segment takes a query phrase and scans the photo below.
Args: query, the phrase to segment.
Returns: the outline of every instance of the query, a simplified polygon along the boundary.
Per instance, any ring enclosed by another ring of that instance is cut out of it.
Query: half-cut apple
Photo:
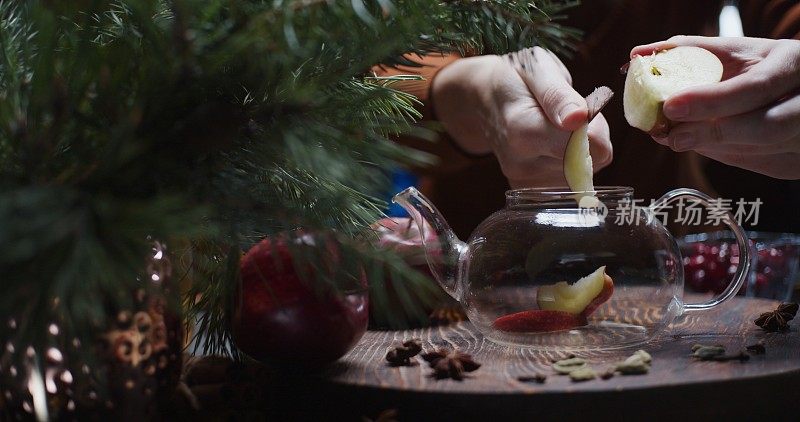
[[[673,94],[690,87],[719,82],[723,74],[722,62],[711,52],[703,48],[692,46],[680,46],[667,50],[658,51],[648,56],[636,56],[630,61],[627,73],[623,97],[624,114],[629,124],[655,136],[663,136],[668,133],[672,122],[663,115],[663,102]]]

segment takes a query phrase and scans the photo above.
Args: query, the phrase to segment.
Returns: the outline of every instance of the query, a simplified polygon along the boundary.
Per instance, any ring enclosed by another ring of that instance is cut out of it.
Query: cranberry
[[[765,275],[760,273],[756,275],[756,279],[755,286],[757,289],[761,289],[766,287],[769,283],[769,278]]]
[[[709,290],[709,286],[706,285],[706,275],[704,269],[699,269],[692,272],[688,278],[689,284],[692,288],[694,290],[701,293],[707,292]]]

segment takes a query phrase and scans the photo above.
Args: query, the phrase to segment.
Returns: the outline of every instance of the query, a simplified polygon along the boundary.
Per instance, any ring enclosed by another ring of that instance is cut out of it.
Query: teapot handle
[[[684,304],[683,312],[688,312],[709,309],[726,301],[735,296],[749,276],[752,264],[751,260],[753,255],[752,247],[744,230],[736,221],[732,214],[727,210],[721,220],[728,226],[733,233],[736,239],[739,251],[739,264],[734,279],[721,294],[705,302]],[[648,208],[652,211],[676,199],[689,197],[700,203],[707,208],[716,207],[713,203],[713,199],[707,195],[694,189],[680,188],[668,192]]]

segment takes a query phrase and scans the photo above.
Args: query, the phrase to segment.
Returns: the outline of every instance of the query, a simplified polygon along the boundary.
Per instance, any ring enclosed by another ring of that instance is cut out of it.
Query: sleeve
[[[435,120],[435,112],[431,94],[431,84],[436,75],[440,70],[462,57],[456,53],[434,54],[422,56],[415,55],[408,58],[422,65],[418,67],[398,65],[393,67],[378,65],[373,67],[372,72],[377,76],[408,75],[416,75],[421,76],[423,80],[399,82],[392,86],[401,91],[415,95],[422,103],[419,109],[423,116],[422,121],[428,121]],[[432,154],[438,158],[438,163],[430,167],[415,169],[418,174],[446,174],[465,168],[475,158],[462,151],[446,132],[441,131],[436,141],[425,140],[409,136],[398,137],[397,141],[412,148]]]
[[[740,12],[745,33],[748,36],[761,37],[777,39],[800,39],[800,4],[794,1],[780,0],[741,0],[740,5]]]

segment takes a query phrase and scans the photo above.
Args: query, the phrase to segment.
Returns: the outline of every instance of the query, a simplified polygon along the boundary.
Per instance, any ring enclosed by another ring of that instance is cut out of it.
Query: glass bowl
[[[790,300],[799,275],[798,268],[800,261],[800,235],[791,233],[780,233],[748,231],[747,235],[754,249],[752,261],[752,270],[745,285],[737,294],[752,297],[758,297],[784,301]],[[685,290],[697,293],[717,294],[725,289],[733,278],[739,263],[738,248],[733,234],[727,230],[683,236],[678,242],[682,253],[685,278]]]

